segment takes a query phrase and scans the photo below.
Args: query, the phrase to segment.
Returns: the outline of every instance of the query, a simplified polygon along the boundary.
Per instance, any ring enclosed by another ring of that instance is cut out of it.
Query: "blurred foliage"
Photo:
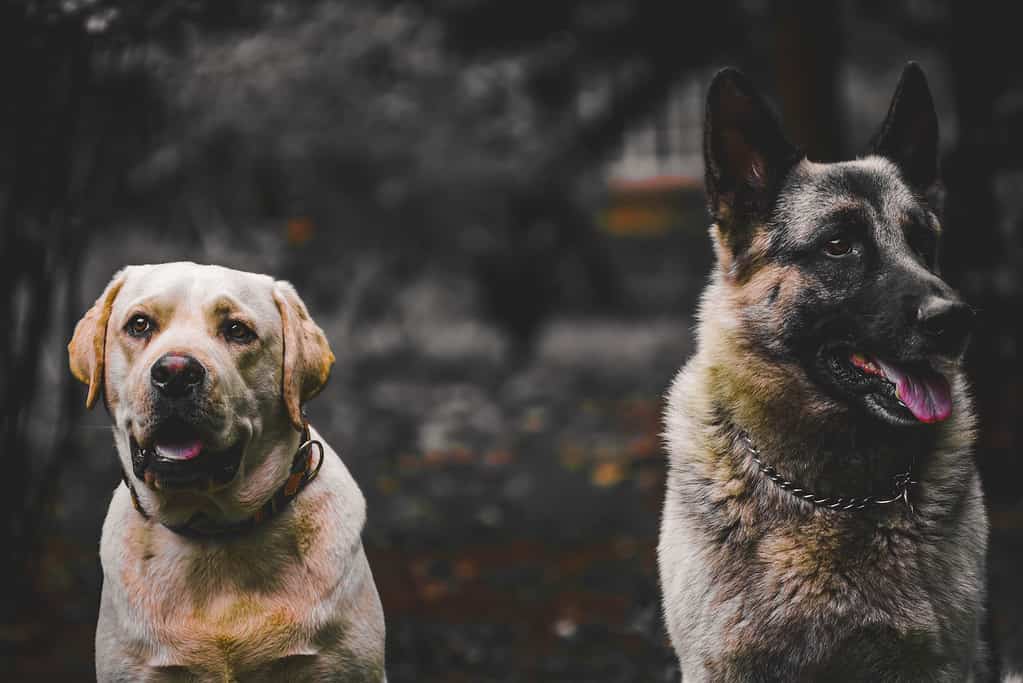
[[[182,57],[164,57],[158,69],[169,97],[174,123],[153,155],[134,175],[140,186],[172,187],[171,201],[216,201],[217,214],[241,220],[310,216],[322,230],[345,233],[344,247],[376,245],[390,236],[390,246],[409,244],[414,249],[434,244],[439,237],[450,249],[452,233],[464,228],[467,216],[482,220],[495,204],[495,192],[521,181],[520,175],[552,141],[540,134],[532,102],[522,92],[523,66],[509,57],[459,64],[442,47],[442,25],[410,7],[381,8],[370,2],[321,3],[302,10],[275,12],[264,27],[227,38],[197,36]]]

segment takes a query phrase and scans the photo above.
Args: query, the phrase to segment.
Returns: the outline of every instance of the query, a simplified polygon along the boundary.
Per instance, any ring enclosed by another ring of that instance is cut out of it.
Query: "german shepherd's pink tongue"
[[[927,368],[914,368],[913,374],[874,357],[873,362],[881,369],[885,377],[896,386],[897,396],[919,421],[926,423],[940,422],[948,418],[952,410],[952,401],[948,381],[940,374]]]

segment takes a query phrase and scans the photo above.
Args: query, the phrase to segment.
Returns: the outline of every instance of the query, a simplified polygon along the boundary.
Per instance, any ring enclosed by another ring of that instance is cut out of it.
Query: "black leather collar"
[[[202,513],[197,513],[184,524],[166,527],[175,533],[190,538],[209,538],[224,537],[242,534],[274,516],[286,507],[317,475],[323,463],[324,449],[320,441],[312,439],[308,421],[303,426],[300,444],[293,458],[289,476],[282,486],[251,516],[241,521],[225,524],[211,519]],[[133,505],[142,517],[148,520],[150,516],[142,506],[135,489],[126,472],[122,468],[122,478],[130,493]],[[318,458],[314,464],[313,452],[314,448],[318,450]]]

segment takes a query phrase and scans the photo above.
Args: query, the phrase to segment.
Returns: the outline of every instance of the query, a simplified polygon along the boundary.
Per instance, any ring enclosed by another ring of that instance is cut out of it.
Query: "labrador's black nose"
[[[975,314],[972,308],[960,301],[938,297],[930,297],[921,304],[917,313],[918,324],[928,343],[934,350],[952,355],[958,355],[963,352],[970,334],[973,330]]]
[[[166,354],[153,364],[151,371],[151,384],[163,395],[174,398],[185,396],[202,383],[206,376],[206,371],[203,365],[193,357],[185,355]]]

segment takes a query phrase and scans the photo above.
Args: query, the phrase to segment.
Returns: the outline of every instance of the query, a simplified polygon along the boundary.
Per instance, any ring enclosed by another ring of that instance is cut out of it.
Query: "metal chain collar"
[[[739,431],[739,438],[762,473],[780,488],[801,499],[820,507],[838,511],[847,511],[862,510],[869,507],[901,502],[905,503],[910,512],[913,512],[913,506],[910,500],[910,488],[918,482],[912,478],[914,463],[910,462],[910,469],[893,477],[893,491],[887,498],[875,496],[855,497],[833,496],[834,497],[820,496],[795,484],[781,475],[775,468],[761,461],[760,453],[747,432]]]

